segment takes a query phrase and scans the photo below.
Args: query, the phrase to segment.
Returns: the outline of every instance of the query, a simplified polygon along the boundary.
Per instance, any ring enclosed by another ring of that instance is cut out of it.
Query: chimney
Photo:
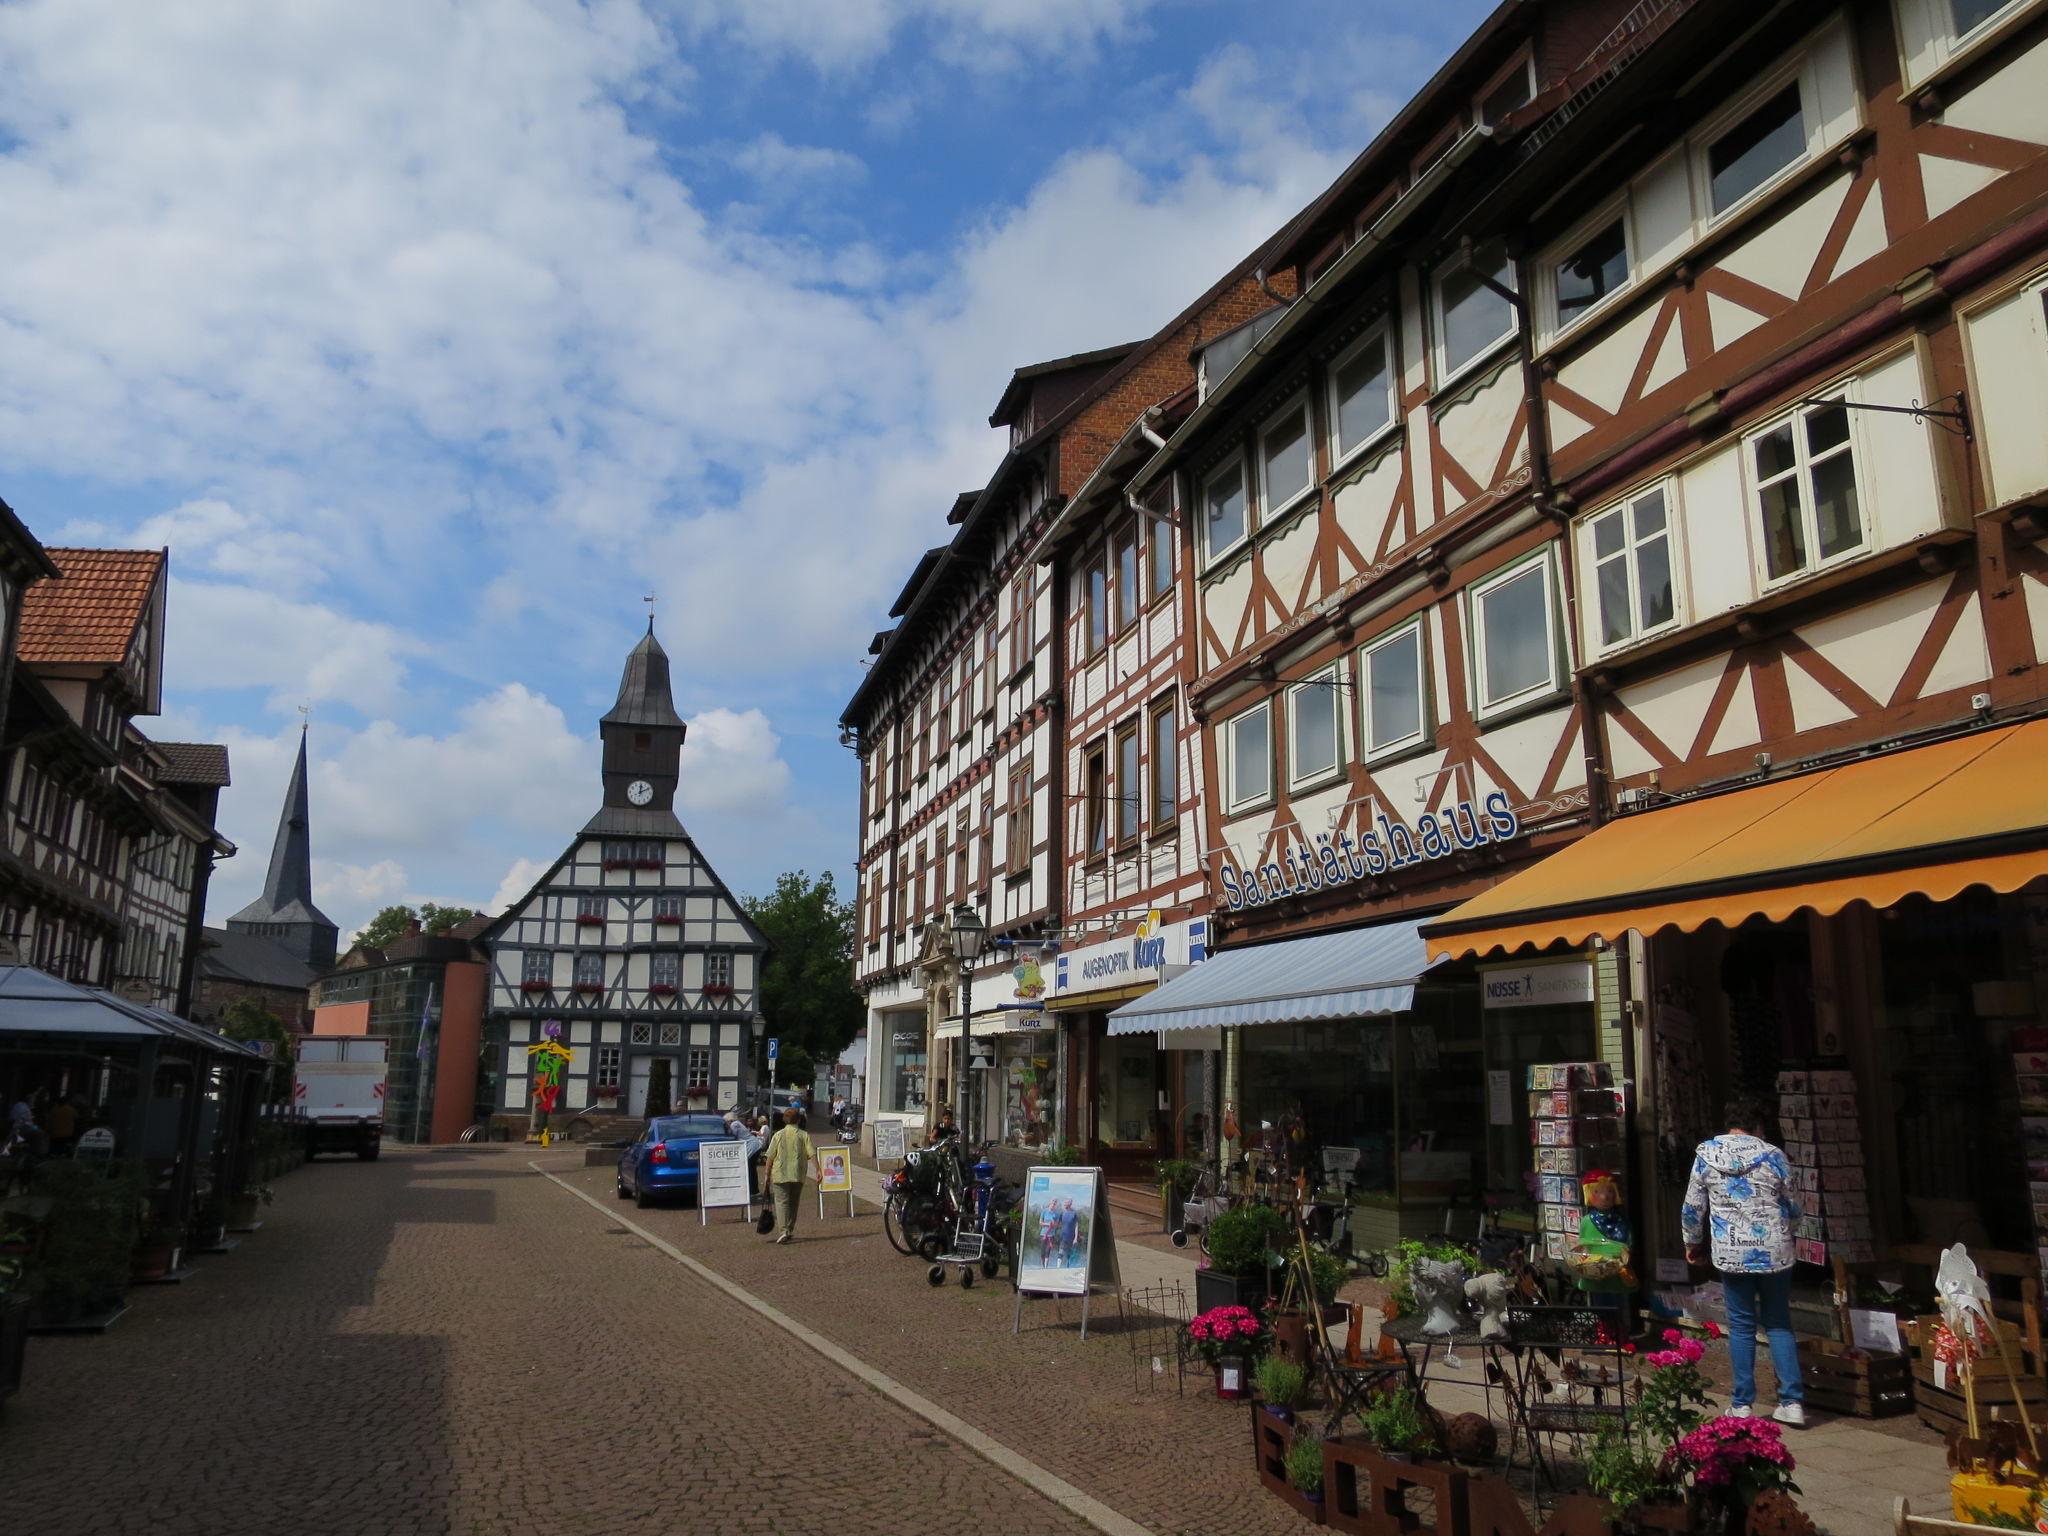
[[[422,930],[421,923],[417,917],[407,919],[403,932],[403,937],[410,938],[417,938],[421,936]]]

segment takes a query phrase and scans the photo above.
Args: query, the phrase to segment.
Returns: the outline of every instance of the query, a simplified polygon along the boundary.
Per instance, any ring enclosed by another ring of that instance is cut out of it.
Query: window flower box
[[[656,926],[679,927],[682,920],[679,914],[657,914],[653,920]]]
[[[578,994],[593,995],[601,994],[604,989],[602,982],[580,981],[574,984],[573,991]]]
[[[632,867],[638,870],[658,871],[664,868],[664,862],[660,859],[639,859],[634,861]]]
[[[602,862],[602,868],[606,871],[616,871],[630,868],[630,861],[622,859],[607,859]]]
[[[549,981],[537,980],[523,980],[520,985],[521,995],[528,995],[545,993],[552,990],[552,985]]]
[[[709,983],[703,989],[704,995],[708,997],[729,997],[733,995],[734,989],[730,983]]]
[[[676,994],[677,988],[674,984],[666,983],[655,983],[650,985],[649,990],[650,995],[660,997],[671,997]]]
[[[611,1085],[600,1085],[594,1088],[593,1092],[596,1099],[602,1102],[609,1101],[616,1101],[620,1096],[620,1089],[617,1084]]]

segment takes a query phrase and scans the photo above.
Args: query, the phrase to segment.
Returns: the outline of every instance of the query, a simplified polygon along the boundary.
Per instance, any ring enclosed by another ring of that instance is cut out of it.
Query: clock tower
[[[615,706],[600,719],[604,807],[671,815],[686,727],[672,705],[669,660],[654,635],[651,617],[647,633],[627,658]]]

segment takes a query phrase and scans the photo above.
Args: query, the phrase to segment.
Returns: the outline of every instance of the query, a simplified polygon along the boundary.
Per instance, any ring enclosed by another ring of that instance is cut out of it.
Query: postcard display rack
[[[1782,1070],[1777,1077],[1779,1118],[1784,1150],[1791,1168],[1794,1198],[1802,1209],[1794,1241],[1795,1261],[1825,1266],[1835,1257],[1852,1264],[1871,1261],[1875,1255],[1854,1075],[1845,1069]]]
[[[1578,1251],[1582,1218],[1581,1176],[1591,1168],[1618,1169],[1622,1152],[1621,1095],[1613,1085],[1610,1066],[1604,1060],[1529,1066],[1527,1073],[1531,1133],[1538,1184],[1538,1226],[1544,1258],[1562,1264]]]
[[[2030,1027],[2013,1030],[2011,1043],[2017,1079],[2017,1090],[2024,1154],[2026,1160],[2037,1257],[2044,1276],[2048,1276],[2048,1028]]]

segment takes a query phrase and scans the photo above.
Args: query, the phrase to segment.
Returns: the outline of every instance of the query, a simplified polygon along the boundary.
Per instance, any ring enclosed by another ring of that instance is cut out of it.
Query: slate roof
[[[118,664],[126,660],[130,644],[167,558],[163,550],[100,550],[51,547],[45,551],[64,574],[32,585],[23,597],[17,656],[27,664]]]
[[[601,719],[601,724],[682,729],[683,723],[674,710],[671,693],[669,658],[655,637],[650,617],[648,631],[627,658],[615,705]]]
[[[254,985],[303,991],[309,988],[319,972],[268,937],[210,926],[203,929],[199,967],[202,975]]]
[[[302,727],[301,741],[281,813],[263,893],[230,918],[230,922],[294,923],[333,929],[335,925],[313,904],[310,855],[306,733]]]
[[[231,783],[227,748],[223,745],[200,743],[152,742],[152,746],[165,758],[165,766],[158,776],[162,783],[210,787],[228,787]]]

